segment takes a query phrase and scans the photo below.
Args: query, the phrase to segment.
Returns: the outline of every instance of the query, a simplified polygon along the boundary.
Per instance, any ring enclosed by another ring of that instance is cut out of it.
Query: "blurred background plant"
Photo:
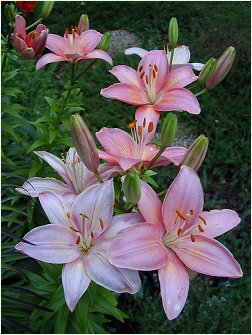
[[[179,24],[179,44],[189,45],[191,52],[191,61],[205,63],[211,56],[218,58],[227,46],[232,45],[236,48],[236,58],[228,76],[216,89],[205,95],[198,97],[203,111],[197,116],[182,113],[178,113],[178,131],[176,143],[188,146],[194,138],[203,133],[210,139],[208,153],[199,173],[205,192],[205,209],[216,208],[231,208],[237,211],[242,218],[242,222],[237,228],[220,239],[232,252],[241,265],[244,272],[243,278],[235,281],[199,275],[192,283],[187,303],[182,313],[176,320],[169,322],[164,313],[159,292],[157,273],[141,273],[143,284],[140,292],[134,296],[123,294],[118,297],[119,307],[130,316],[124,323],[119,322],[127,316],[116,307],[117,301],[113,294],[105,295],[102,306],[97,306],[93,295],[104,295],[103,289],[94,285],[82,299],[76,310],[71,316],[62,298],[63,293],[59,277],[61,267],[36,262],[14,251],[13,247],[28,230],[46,223],[46,219],[36,199],[29,199],[16,193],[15,187],[22,185],[24,180],[33,176],[55,176],[54,171],[33,154],[33,150],[47,150],[58,156],[67,151],[72,144],[68,120],[70,115],[76,112],[81,113],[94,133],[104,126],[126,129],[133,117],[135,108],[119,102],[109,100],[100,96],[99,90],[115,82],[109,71],[109,65],[101,61],[86,61],[82,68],[89,67],[85,74],[81,76],[69,95],[67,104],[63,104],[70,86],[70,65],[65,63],[54,63],[39,71],[35,70],[35,60],[27,61],[20,58],[14,49],[8,49],[8,39],[2,39],[2,52],[8,51],[2,81],[2,282],[2,319],[3,333],[155,333],[250,333],[250,167],[250,2],[245,2],[94,2],[59,2],[55,3],[52,13],[42,21],[49,29],[51,33],[63,35],[65,28],[78,23],[80,13],[88,13],[91,28],[103,33],[109,30],[117,48],[112,49],[114,65],[125,64],[136,68],[139,60],[138,56],[125,56],[121,47],[139,46],[149,50],[156,48],[162,49],[167,37],[168,22],[171,17],[176,17]],[[175,168],[160,168],[155,180],[159,186],[156,191],[161,191],[169,186],[175,175]],[[39,1],[33,13],[24,14],[28,25],[38,19],[43,3]],[[8,33],[8,24],[4,16],[2,32],[6,38]],[[86,306],[93,304],[91,310]]]

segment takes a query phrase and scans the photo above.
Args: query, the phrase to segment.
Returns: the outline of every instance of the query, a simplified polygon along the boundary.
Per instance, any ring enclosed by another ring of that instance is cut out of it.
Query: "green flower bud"
[[[136,173],[128,173],[125,178],[123,182],[122,189],[127,200],[135,204],[137,204],[139,201],[141,197],[141,181],[139,177]]]
[[[44,18],[48,17],[50,14],[54,6],[54,2],[56,1],[44,1],[41,13],[41,17]]]
[[[79,156],[89,171],[96,172],[99,165],[99,161],[98,150],[96,146],[95,141],[89,129],[86,124],[82,118],[79,114],[71,115],[70,122],[70,127],[73,140],[76,150]]]
[[[17,14],[16,9],[14,5],[15,4],[10,3],[12,4],[6,4],[4,9],[5,13],[6,16],[9,22],[14,22],[15,20],[15,18]]]
[[[173,17],[170,21],[169,23],[168,36],[170,46],[174,48],[176,47],[178,39],[178,28],[177,19]]]
[[[207,152],[208,146],[209,141],[208,138],[203,135],[199,135],[190,146],[186,152],[181,162],[180,161],[180,166],[185,165],[191,168],[196,171],[199,169],[203,162]]]
[[[198,79],[198,83],[202,85],[206,85],[205,84],[209,78],[210,78],[214,71],[216,67],[217,61],[216,59],[212,57],[205,63],[201,71],[200,72]]]
[[[84,14],[82,14],[79,20],[78,27],[80,34],[83,32],[86,32],[84,31],[89,30],[89,20],[88,15]]]
[[[168,113],[164,121],[161,131],[161,138],[160,136],[161,147],[165,147],[170,146],[174,139],[177,131],[177,117],[176,115],[172,113]]]
[[[100,49],[104,51],[107,51],[108,49],[112,38],[110,33],[106,32],[106,34],[105,32],[98,47]]]

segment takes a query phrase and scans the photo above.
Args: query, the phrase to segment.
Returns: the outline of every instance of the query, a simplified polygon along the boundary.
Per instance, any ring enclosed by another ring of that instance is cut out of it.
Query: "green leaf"
[[[28,175],[28,178],[31,178],[35,176],[38,171],[42,168],[42,164],[39,162],[37,163],[35,163],[31,168]]]
[[[2,94],[4,94],[4,95],[13,97],[17,98],[22,92],[20,89],[12,87],[4,87],[2,90]]]
[[[49,144],[51,144],[56,137],[58,133],[58,131],[53,129],[50,129],[49,132],[49,140],[48,138]]]
[[[41,146],[46,144],[46,141],[44,140],[39,140],[41,139],[37,140],[30,146],[31,147],[27,150],[27,154],[31,152],[35,149]]]
[[[65,334],[66,332],[66,328],[68,323],[69,315],[70,317],[70,312],[67,306],[66,305],[59,309],[59,310],[56,317],[54,328],[54,333],[59,334]]]
[[[2,75],[3,82],[6,82],[16,76],[20,69],[15,69],[15,70],[3,73],[3,77]]]

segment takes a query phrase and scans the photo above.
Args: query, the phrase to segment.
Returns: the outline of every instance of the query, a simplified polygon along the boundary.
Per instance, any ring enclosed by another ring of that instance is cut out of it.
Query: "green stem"
[[[72,68],[70,82],[70,86],[67,92],[66,98],[65,99],[63,108],[64,108],[68,101],[69,97],[70,94],[74,84],[76,80],[75,75],[75,64],[73,61],[72,66]]]
[[[194,83],[190,86],[187,87],[187,89],[191,90],[196,88],[198,85],[197,81],[196,83]]]
[[[95,171],[94,172],[94,173],[97,179],[100,183],[103,183],[103,179],[102,178],[98,172],[97,170]]]
[[[150,162],[145,168],[141,174],[142,174],[147,170],[153,165],[154,165],[154,164],[164,151],[166,148],[166,146],[162,147],[161,147],[157,154],[156,154]]]
[[[77,80],[92,66],[93,65],[94,65],[97,60],[96,59],[90,63],[79,75],[74,79]]]
[[[6,64],[7,58],[6,53],[9,51],[10,44],[11,42],[11,37],[13,28],[11,25],[10,28],[7,38],[7,42],[6,46],[7,48],[7,52],[5,53],[4,53],[2,62],[1,67],[1,75],[3,75],[5,66]]]
[[[195,94],[195,97],[199,96],[207,92],[209,90],[206,88],[204,89],[199,92]]]
[[[29,26],[27,28],[26,26],[26,31],[30,29],[34,26],[40,23],[41,21],[42,23],[43,18],[40,18],[37,20]]]
[[[166,190],[164,190],[158,193],[157,194],[159,197],[163,195],[168,191]]]
[[[122,204],[115,198],[115,203],[118,208],[119,209],[123,212],[126,212],[126,210]]]
[[[169,67],[169,72],[171,72],[173,58],[174,56],[174,47],[172,47],[171,54],[170,62]]]

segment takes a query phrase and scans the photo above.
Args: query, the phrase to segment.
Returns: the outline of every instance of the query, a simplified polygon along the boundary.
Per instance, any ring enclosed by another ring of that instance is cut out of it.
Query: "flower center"
[[[156,102],[157,98],[157,84],[158,72],[158,68],[156,64],[153,65],[149,64],[149,69],[147,74],[147,71],[143,71],[143,66],[140,66],[138,70],[140,74],[140,80],[142,80],[142,84],[144,85],[148,95],[150,103],[153,104]]]
[[[137,120],[135,120],[131,123],[129,125],[129,129],[130,127],[132,137],[134,141],[134,158],[138,158],[142,159],[144,150],[146,145],[148,142],[145,137],[144,135],[146,131],[148,132],[148,134],[152,132],[153,130],[153,122],[151,121],[148,125],[147,129],[146,128],[146,120],[145,117],[142,125],[137,125]]]

